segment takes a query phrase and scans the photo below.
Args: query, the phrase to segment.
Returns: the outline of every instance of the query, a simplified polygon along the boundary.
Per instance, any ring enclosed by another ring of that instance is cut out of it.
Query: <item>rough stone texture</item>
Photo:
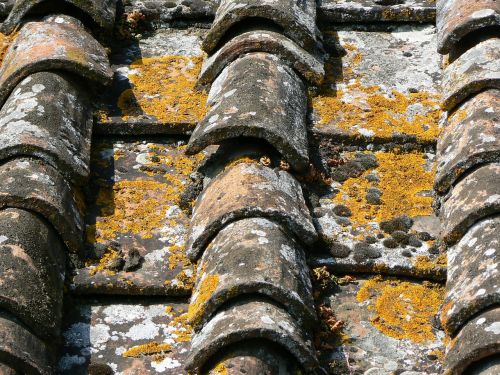
[[[446,295],[441,316],[442,323],[448,333],[452,335],[475,314],[500,302],[500,291],[498,287],[499,272],[497,268],[500,260],[500,244],[498,236],[500,229],[500,217],[484,220],[474,225],[456,245],[448,249],[448,278],[446,286]]]
[[[198,152],[210,145],[241,137],[252,137],[265,140],[279,151],[295,170],[304,171],[309,165],[308,147],[306,125],[307,98],[305,88],[299,77],[288,67],[280,62],[278,58],[269,54],[258,53],[246,55],[229,65],[213,84],[208,99],[209,110],[204,119],[198,125],[191,136],[187,151],[191,154]]]
[[[187,305],[182,301],[142,301],[122,299],[110,300],[105,301],[92,299],[72,300],[67,304],[68,308],[65,314],[65,323],[63,337],[63,346],[58,364],[57,373],[63,375],[94,375],[92,369],[109,367],[112,374],[150,375],[148,374],[185,375],[183,365],[189,349],[189,327],[176,322],[177,318],[187,310]],[[166,344],[164,350],[153,350],[148,354],[147,344]],[[126,357],[127,351],[134,348],[139,350]]]
[[[288,38],[279,33],[272,31],[260,31],[256,30],[238,35],[226,43],[204,62],[199,79],[199,84],[204,85],[211,85],[218,75],[223,71],[225,67],[238,58],[245,54],[253,52],[264,52],[277,55],[281,61],[287,64],[291,67],[306,80],[313,85],[319,85],[323,80],[325,73],[321,57],[315,56],[300,47]]]
[[[437,169],[435,189],[442,193],[446,192],[454,182],[469,170],[479,165],[500,160],[500,127],[498,127],[500,106],[500,90],[487,90],[478,94],[464,103],[451,114],[439,137],[437,145],[437,157],[439,161]]]
[[[500,212],[500,184],[497,182],[500,174],[500,164],[494,163],[479,168],[468,175],[456,185],[446,198],[442,204],[440,217],[442,225],[442,236],[445,242],[452,245],[458,241],[474,223],[485,217]]]
[[[450,52],[465,35],[487,27],[500,25],[500,4],[495,0],[478,0],[474,1],[462,0],[437,0],[437,17],[436,22],[438,29],[438,52],[442,54],[446,54]]]
[[[47,219],[54,227],[68,247],[70,251],[77,252],[81,249],[83,236],[83,219],[81,209],[76,200],[75,195],[68,184],[61,175],[54,169],[40,160],[22,158],[9,161],[1,165],[0,170],[0,208],[7,207],[16,207],[36,212]]]
[[[486,357],[497,355],[500,351],[500,308],[494,308],[477,316],[463,327],[459,334],[453,339],[448,347],[445,360],[446,370],[448,374],[462,374],[472,363],[480,360]]]
[[[386,21],[391,22],[434,22],[436,13],[435,1],[431,0],[332,0],[323,0],[319,2],[318,16],[321,21],[330,22],[358,22],[362,23]]]
[[[500,89],[500,38],[491,38],[476,45],[468,50],[445,68],[444,73],[442,86],[443,98],[443,109],[450,111],[453,109],[468,97],[488,88],[493,88]]]
[[[4,364],[1,364],[0,362],[0,374],[3,375],[18,375],[19,373],[15,370],[12,368]]]
[[[297,44],[309,51],[314,51],[317,47],[317,39],[320,34],[316,26],[316,2],[313,0],[284,0],[280,1],[258,0],[221,0],[215,16],[215,19],[209,32],[203,42],[203,49],[210,54],[214,53],[220,41],[227,37],[226,33],[234,27],[249,25],[254,18],[263,19],[271,26],[278,26],[284,34],[289,37]]]
[[[312,371],[318,366],[313,347],[311,333],[303,330],[291,317],[285,310],[266,301],[252,300],[240,300],[219,311],[211,321],[198,333],[194,334],[190,354],[186,361],[186,367],[189,371],[198,372],[213,355],[232,344],[251,339],[263,339],[268,340],[288,350],[304,368],[307,371]]]
[[[202,297],[204,283],[207,278],[217,278],[218,282],[215,288],[204,302],[202,308],[198,309],[192,318],[192,324],[195,329],[201,328],[222,305],[243,295],[263,295],[269,297],[282,306],[286,306],[287,310],[301,326],[311,326],[316,320],[308,269],[303,251],[298,243],[278,225],[266,219],[253,218],[236,221],[225,227],[214,239],[204,253],[198,267],[198,277],[191,300],[192,304]]]
[[[104,29],[111,29],[114,25],[116,10],[116,0],[64,0],[64,3],[68,3],[74,6],[87,15],[97,24]],[[24,17],[29,13],[31,9],[45,1],[46,0],[16,0],[14,5],[8,17],[3,23],[1,28],[3,33],[10,34],[16,27],[20,25]],[[50,4],[52,12],[58,12],[58,5]],[[56,1],[49,1],[49,3],[53,3]]]
[[[224,226],[235,220],[250,217],[260,217],[267,218],[280,223],[289,231],[296,234],[298,238],[306,244],[311,245],[318,238],[302,194],[302,189],[298,182],[289,174],[284,171],[276,171],[260,165],[254,164],[241,163],[227,169],[213,180],[198,198],[191,221],[191,229],[188,241],[188,254],[193,261],[202,254],[210,239],[216,235]]]
[[[93,140],[90,184],[86,195],[87,201],[86,217],[87,233],[85,246],[87,251],[82,260],[87,264],[75,269],[69,285],[70,291],[75,294],[138,295],[146,296],[159,295],[185,296],[190,294],[194,280],[195,268],[185,256],[185,243],[190,217],[179,208],[182,192],[191,182],[190,176],[199,157],[187,158],[184,154],[185,142],[174,138],[167,138],[162,141],[154,140],[133,141],[114,138]],[[127,254],[138,253],[140,260],[136,268],[131,270],[125,267],[111,270],[108,264],[101,264],[108,249],[116,250],[116,259],[125,260]]]
[[[83,27],[81,22],[70,16],[61,15],[47,17],[41,22],[28,22],[21,29],[15,40],[10,46],[5,56],[0,71],[0,105],[3,105],[7,97],[20,81],[35,72],[60,69],[74,73],[96,84],[109,84],[113,76],[105,49]]]
[[[14,315],[26,324],[35,334],[46,339],[57,337],[60,333],[62,313],[63,287],[65,272],[64,246],[50,225],[34,214],[27,211],[15,209],[0,210],[0,274],[0,306]]]
[[[471,375],[495,375],[500,373],[500,357],[490,356],[480,361],[476,364],[471,365],[467,370]]]
[[[89,175],[90,151],[90,142],[93,122],[89,99],[82,87],[68,76],[61,73],[45,72],[38,72],[24,79],[11,94],[0,112],[0,159],[7,159],[27,155],[41,158],[58,170],[66,177],[77,183],[85,182]]]
[[[39,339],[17,322],[2,313],[0,316],[0,361],[17,370],[23,374],[53,375],[52,359],[52,355],[49,348]]]

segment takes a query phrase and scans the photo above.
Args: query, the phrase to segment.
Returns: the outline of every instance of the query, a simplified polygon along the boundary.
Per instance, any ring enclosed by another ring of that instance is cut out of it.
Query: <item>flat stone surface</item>
[[[468,97],[488,88],[500,89],[500,38],[491,38],[475,45],[464,53],[444,69],[442,86],[443,98],[442,106],[445,110],[450,111],[454,109]]]
[[[76,7],[92,19],[96,24],[105,29],[112,29],[115,21],[116,9],[116,0],[64,0],[64,2]],[[16,0],[12,9],[7,19],[3,23],[1,28],[4,33],[9,34],[18,26],[19,26],[24,17],[36,6],[43,2],[45,0]],[[61,8],[63,8],[65,4],[61,4]]]
[[[500,185],[497,178],[500,174],[500,164],[492,163],[479,168],[468,175],[456,185],[442,204],[440,216],[442,225],[442,236],[444,241],[452,245],[461,239],[472,225],[483,218],[496,213],[500,210]]]
[[[445,360],[446,366],[446,370],[452,373],[463,373],[472,363],[489,356],[496,356],[500,351],[500,342],[499,338],[500,332],[500,308],[493,308],[479,315],[478,315],[464,326],[457,336],[453,339],[448,347]]]
[[[251,339],[264,339],[272,342],[290,352],[307,372],[317,368],[317,362],[313,347],[311,333],[302,329],[285,310],[265,301],[253,300],[241,300],[228,306],[218,312],[201,331],[193,335],[189,357],[186,360],[186,368],[191,371],[198,372],[208,360],[218,352],[232,344]]]
[[[214,80],[224,69],[229,64],[238,58],[245,54],[253,52],[264,52],[277,55],[281,61],[285,63],[291,67],[307,81],[315,85],[319,85],[323,80],[325,74],[323,64],[321,57],[313,55],[300,47],[288,38],[277,32],[264,30],[262,31],[257,30],[240,34],[230,40],[226,43],[203,63],[202,69],[200,73],[199,82],[200,85],[211,85]]]
[[[64,246],[51,226],[33,213],[17,209],[2,209],[0,213],[0,303],[2,310],[7,311],[14,315],[30,328],[35,334],[45,339],[53,339],[60,335],[62,312],[63,291],[66,265]]]
[[[460,0],[437,0],[437,17],[436,22],[438,29],[438,52],[442,54],[446,54],[450,52],[465,35],[492,26],[498,26],[500,23],[500,4],[495,0],[478,0],[474,1]]]
[[[397,25],[360,25],[343,24],[323,29],[325,47],[329,55],[325,65],[326,77],[320,89],[312,99],[312,109],[311,118],[313,134],[318,138],[322,137],[331,139],[336,142],[387,144],[402,143],[434,144],[439,131],[438,123],[442,113],[440,109],[441,100],[440,89],[441,70],[439,56],[436,52],[436,31],[434,26],[429,24]]]
[[[492,356],[493,357],[488,357],[482,360],[478,363],[471,366],[467,369],[471,375],[497,375],[500,371],[500,358]]]
[[[181,197],[190,181],[190,175],[204,156],[185,157],[185,142],[173,138],[162,140],[138,141],[134,142],[115,138],[93,142],[92,173],[87,194],[86,241],[85,267],[75,269],[75,274],[71,281],[70,290],[78,294],[179,295],[189,295],[194,281],[194,267],[185,255],[186,226],[190,223],[187,214],[180,209]],[[125,262],[135,253],[136,262],[130,266]]]
[[[187,151],[191,153],[199,152],[208,146],[241,137],[257,138],[267,142],[279,151],[290,165],[296,170],[303,171],[309,167],[308,146],[306,124],[307,99],[305,86],[294,71],[282,63],[273,54],[253,53],[244,56],[231,63],[217,79],[212,86],[207,103],[209,109],[204,119],[199,123],[191,136]]]
[[[153,134],[189,134],[203,117],[205,113],[206,94],[195,89],[204,56],[201,47],[201,42],[207,30],[192,27],[187,29],[161,29],[140,38],[118,43],[114,46],[110,59],[114,75],[112,86],[103,92],[97,113],[95,132],[99,134],[132,134],[136,135]]]
[[[378,22],[383,21],[394,22],[434,22],[436,14],[435,0],[381,0],[377,1],[373,0],[321,0],[318,11],[320,20],[328,22]]]
[[[53,357],[45,343],[44,343],[25,328],[2,313],[0,316],[0,355],[4,363],[24,373],[30,373],[44,375],[49,375],[53,374]]]
[[[441,314],[441,321],[447,332],[452,336],[463,325],[476,314],[491,307],[500,302],[500,290],[498,286],[499,272],[497,268],[500,260],[500,244],[498,234],[500,230],[500,217],[483,220],[472,226],[460,242],[448,249],[448,279],[446,287],[446,296]]]
[[[85,182],[89,175],[90,153],[90,144],[93,122],[89,99],[83,87],[63,73],[41,72],[31,75],[23,80],[12,93],[0,111],[0,158],[4,160],[27,155],[41,158],[58,170],[67,178],[79,184]]]
[[[177,320],[187,310],[187,305],[178,301],[143,301],[139,303],[122,299],[113,301],[85,300],[72,300],[68,305],[63,336],[64,341],[62,353],[58,363],[58,371],[63,375],[88,375],[92,369],[109,368],[110,373],[119,374],[148,374],[185,375],[183,367],[189,349],[190,327]]]
[[[44,217],[52,224],[67,246],[70,252],[77,253],[81,250],[83,235],[83,221],[81,201],[78,194],[56,170],[42,161],[34,159],[20,158],[3,163],[0,168],[0,208],[13,207],[33,211]]]
[[[190,318],[191,324],[196,330],[202,327],[223,304],[249,294],[267,296],[279,304],[286,307],[288,312],[302,325],[310,325],[316,321],[308,268],[306,264],[304,252],[295,239],[281,229],[280,226],[266,219],[252,218],[233,222],[220,231],[204,253],[198,266],[197,279],[193,294],[191,298],[192,313]]]
[[[203,42],[203,50],[210,54],[214,53],[218,47],[219,42],[224,38],[226,33],[232,28],[244,23],[248,20],[254,18],[264,19],[270,25],[276,25],[281,28],[284,34],[289,37],[297,44],[309,51],[314,51],[317,47],[317,37],[320,35],[316,25],[316,2],[313,0],[283,0],[278,2],[265,0],[220,0],[214,20],[210,30]]]
[[[500,160],[500,128],[498,124],[498,114],[500,110],[500,90],[486,90],[467,100],[450,115],[440,134],[437,145],[437,157],[439,161],[437,166],[436,183],[435,188],[441,193],[445,193],[455,181],[468,171],[482,164]]]
[[[71,72],[97,85],[109,84],[113,76],[105,49],[83,27],[81,22],[70,16],[61,15],[47,17],[41,22],[28,22],[21,29],[18,35],[5,54],[4,61],[0,69],[0,105],[3,105],[8,96],[18,83],[31,74],[41,71],[58,69]]]
[[[188,242],[188,254],[191,259],[196,259],[200,257],[211,239],[228,224],[236,220],[251,217],[258,217],[267,218],[280,223],[287,230],[294,234],[304,243],[310,245],[316,240],[317,236],[309,211],[305,203],[301,187],[297,181],[288,173],[284,171],[276,171],[258,164],[240,163],[227,169],[215,178],[210,183],[199,197],[194,208]]]

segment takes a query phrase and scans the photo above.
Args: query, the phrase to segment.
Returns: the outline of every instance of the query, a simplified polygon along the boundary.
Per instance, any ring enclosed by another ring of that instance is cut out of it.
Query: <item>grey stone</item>
[[[338,242],[335,242],[329,246],[329,251],[332,256],[336,258],[345,258],[349,256],[351,252],[351,249],[347,246]]]
[[[435,188],[441,193],[446,192],[455,181],[470,170],[479,165],[495,161],[500,161],[500,128],[498,124],[498,115],[500,111],[500,90],[486,90],[469,99],[460,106],[450,116],[438,139],[437,148],[437,157],[439,161],[437,168]]]
[[[309,51],[316,49],[319,32],[316,26],[316,2],[313,0],[284,0],[280,1],[256,0],[221,0],[211,29],[204,41],[203,48],[209,54],[213,53],[222,39],[226,37],[226,33],[233,28],[252,21],[252,19],[264,19],[270,26],[277,25],[282,31],[287,36],[300,46]]]
[[[500,308],[496,307],[478,315],[464,326],[448,347],[445,359],[445,364],[446,370],[451,374],[462,374],[472,363],[489,356],[497,356],[500,351],[500,342],[499,338],[500,332]]]
[[[381,198],[382,192],[378,189],[374,188],[370,188],[367,193],[366,196],[366,200],[368,204],[376,205],[380,205],[382,203],[382,199]]]
[[[408,245],[415,247],[417,247],[417,248],[422,246],[422,242],[418,239],[418,237],[414,235],[410,235],[408,238]]]
[[[226,43],[213,55],[206,59],[203,64],[199,79],[199,84],[203,86],[211,85],[216,78],[229,64],[245,54],[255,52],[265,52],[278,56],[282,62],[294,69],[303,79],[314,85],[319,85],[322,83],[325,73],[321,57],[315,56],[301,48],[288,38],[279,33],[272,31],[258,30],[244,33],[237,36]]]
[[[187,151],[190,154],[194,154],[213,144],[240,137],[252,137],[266,141],[278,150],[294,169],[304,172],[309,166],[308,146],[306,124],[307,100],[305,86],[292,69],[280,62],[276,56],[263,53],[247,54],[230,64],[213,84],[207,104],[210,108],[206,116],[198,125],[191,136]]]
[[[463,0],[437,0],[436,5],[437,17],[436,22],[438,30],[438,52],[442,54],[447,54],[458,44],[463,37],[470,33],[486,28],[500,25],[500,6],[497,0],[477,0],[473,1]]]
[[[391,237],[395,239],[399,244],[407,245],[409,241],[409,237],[408,233],[405,232],[400,230],[396,230],[391,233]]]
[[[277,224],[266,219],[252,218],[233,222],[220,231],[205,251],[198,267],[198,277],[191,300],[192,305],[199,307],[191,314],[191,324],[197,331],[206,323],[221,306],[243,295],[261,295],[273,299],[277,303],[287,307],[287,311],[303,326],[311,327],[316,320],[312,295],[312,288],[304,253],[297,241]],[[217,280],[216,284],[208,297],[202,296],[207,280]],[[199,305],[200,298],[203,298],[203,304]]]
[[[11,94],[0,111],[0,159],[7,159],[24,156],[32,156],[41,158],[49,164],[60,171],[64,176],[78,184],[85,182],[88,177],[90,168],[90,145],[93,121],[89,99],[84,88],[68,76],[62,73],[50,72],[39,72],[31,75],[24,79]]]
[[[334,214],[335,214],[342,217],[348,217],[352,216],[352,212],[351,212],[350,208],[344,205],[336,205],[333,209]]]
[[[402,231],[407,233],[409,231],[413,224],[413,220],[409,217],[406,215],[402,215],[404,216],[397,217],[390,220],[381,222],[380,224],[380,228],[385,232],[390,234],[394,232],[395,231]]]
[[[16,27],[20,25],[23,19],[29,13],[31,9],[43,2],[50,3],[50,9],[55,12],[63,10],[66,3],[76,7],[92,19],[96,24],[105,29],[112,29],[115,20],[116,10],[116,0],[64,0],[63,2],[52,0],[48,1],[42,0],[16,0],[12,9],[8,17],[3,23],[1,27],[1,31],[6,34],[13,32]]]
[[[0,69],[0,105],[3,105],[10,92],[26,77],[36,72],[51,70],[61,70],[76,74],[96,85],[110,84],[113,76],[105,49],[83,27],[81,22],[72,17],[63,15],[45,17],[42,22],[29,22],[23,25],[16,38],[7,51]]]
[[[448,66],[444,71],[442,86],[443,98],[442,106],[445,110],[450,111],[454,109],[464,101],[468,97],[478,93],[486,89],[500,89],[500,38],[491,38],[477,44],[465,52]]]
[[[381,253],[379,250],[372,246],[366,243],[362,242],[361,243],[357,243],[354,245],[354,249],[353,256],[356,261],[361,262],[367,261],[371,259],[375,259],[381,257]]]
[[[134,271],[140,268],[143,258],[140,254],[140,252],[136,249],[129,249],[126,253],[125,259],[124,260],[125,262],[123,266],[124,271],[127,272]]]
[[[453,188],[442,204],[440,217],[442,224],[442,238],[447,244],[452,245],[458,241],[474,223],[488,216],[500,212],[500,185],[498,182],[500,174],[500,164],[495,163],[493,164],[488,164],[477,169],[468,175]]]
[[[500,243],[498,234],[500,233],[500,217],[482,220],[469,229],[466,235],[454,246],[448,248],[448,274],[446,288],[446,296],[443,304],[444,308],[441,315],[441,321],[447,332],[453,334],[475,314],[500,303],[500,291],[498,287],[499,274],[498,267],[500,263]]]
[[[500,356],[491,356],[477,362],[473,364],[467,368],[468,374],[473,375],[496,375],[500,373]]]
[[[16,316],[40,337],[47,339],[57,337],[60,333],[62,313],[63,287],[65,272],[65,251],[64,246],[51,226],[36,215],[27,211],[16,209],[5,209],[0,211],[0,307]]]
[[[230,345],[252,339],[263,339],[272,342],[276,345],[284,348],[293,355],[306,371],[311,371],[317,368],[318,364],[312,344],[311,332],[303,329],[284,309],[266,301],[256,300],[242,300],[227,306],[218,312],[212,320],[193,336],[191,350],[185,367],[196,374],[212,356]]]
[[[235,220],[251,217],[264,217],[280,223],[291,232],[296,234],[300,241],[310,245],[317,239],[317,234],[303,196],[300,184],[288,173],[284,171],[276,171],[258,164],[240,163],[227,169],[215,178],[211,182],[197,200],[193,213],[187,247],[189,257],[194,260],[202,254],[210,239],[216,235],[226,225]]]
[[[50,166],[39,160],[22,158],[9,161],[0,166],[0,208],[9,207],[14,207],[36,212],[47,219],[55,228],[71,252],[77,252],[81,249],[83,238],[83,216],[73,191],[61,174]]]

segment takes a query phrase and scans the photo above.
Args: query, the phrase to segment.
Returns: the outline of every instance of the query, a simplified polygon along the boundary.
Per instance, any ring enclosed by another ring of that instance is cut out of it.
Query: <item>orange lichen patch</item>
[[[223,363],[219,363],[218,365],[209,372],[209,375],[228,375],[228,370],[224,364]]]
[[[203,315],[203,311],[205,307],[205,304],[210,298],[216,289],[219,283],[219,275],[207,275],[202,279],[197,297],[189,306],[187,314],[187,318],[189,322],[193,325],[197,325],[201,316]]]
[[[5,35],[2,33],[0,33],[0,66],[8,49],[8,48],[13,41],[17,36],[17,32],[15,32],[9,35]]]
[[[154,116],[158,121],[168,123],[195,123],[202,119],[206,112],[206,94],[195,89],[195,85],[201,68],[202,57],[170,56],[153,58],[144,58],[133,62],[129,67],[135,71],[127,76],[133,85],[131,89],[125,90],[118,99],[118,106],[121,110],[125,121],[131,116],[138,116],[145,115]]]
[[[427,171],[423,168],[427,162],[422,153],[410,153],[378,152],[375,153],[379,166],[375,169],[380,181],[368,181],[367,176],[375,170],[371,169],[366,171],[360,176],[346,180],[341,187],[341,192],[333,198],[333,203],[347,205],[352,213],[350,219],[354,227],[365,225],[371,222],[379,222],[389,220],[402,215],[407,215],[412,217],[420,215],[428,215],[432,213],[432,197],[422,195],[422,192],[432,191],[435,171]],[[380,205],[369,204],[365,198],[369,188],[378,188],[382,193]]]
[[[117,273],[108,269],[110,263],[119,258],[119,252],[112,248],[108,248],[105,253],[100,259],[96,265],[92,265],[92,263],[87,263],[86,266],[91,267],[90,272],[89,270],[90,275],[94,275],[99,272],[105,272],[108,276],[112,276]]]
[[[190,342],[192,337],[193,330],[191,326],[188,321],[188,314],[186,313],[178,316],[173,319],[168,325],[170,328],[175,341],[178,343],[186,342]]]
[[[416,137],[418,141],[434,141],[439,133],[438,124],[442,112],[439,105],[439,96],[428,92],[412,93],[405,94],[395,90],[388,96],[379,86],[364,86],[358,80],[353,83],[348,84],[345,89],[339,89],[334,93],[324,93],[312,98],[312,107],[318,118],[317,126],[321,128],[332,123],[336,128],[358,136],[389,138],[398,133]]]
[[[393,279],[385,279],[378,276],[365,282],[358,292],[357,297],[359,302],[369,301],[368,309],[376,313],[370,320],[373,326],[386,335],[398,339],[408,339],[417,343],[436,340],[432,325],[432,319],[437,313],[442,303],[444,296],[444,286],[428,282],[419,283],[405,282]]]
[[[121,355],[124,357],[133,357],[135,358],[144,356],[148,356],[152,355],[155,356],[164,354],[172,350],[172,345],[164,343],[151,342],[151,343],[144,344],[132,347],[132,348],[126,351]]]

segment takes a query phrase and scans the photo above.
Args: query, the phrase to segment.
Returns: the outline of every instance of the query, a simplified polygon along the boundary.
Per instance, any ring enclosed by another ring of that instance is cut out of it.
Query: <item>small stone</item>
[[[437,244],[433,244],[428,250],[429,253],[435,255],[439,254],[439,246]]]
[[[365,242],[367,242],[369,244],[373,244],[377,242],[377,238],[373,236],[366,236],[365,238]]]
[[[349,256],[351,252],[351,249],[347,246],[337,242],[336,242],[331,245],[330,249],[330,253],[333,257],[340,258],[345,258]]]
[[[366,261],[364,260],[371,259],[375,259],[381,257],[381,252],[372,246],[364,242],[361,242],[354,245],[354,259],[359,262]]]
[[[380,180],[378,176],[374,173],[371,173],[369,174],[365,177],[367,181],[372,182],[379,182]]]
[[[378,233],[377,236],[378,239],[383,239],[385,237],[383,233]]]
[[[344,217],[339,217],[338,215],[335,219],[336,222],[340,225],[344,227],[351,225],[351,224],[350,220]]]
[[[125,272],[133,271],[139,268],[141,264],[143,258],[142,257],[137,249],[130,249],[127,254],[124,266],[123,268]]]
[[[419,232],[417,235],[418,239],[420,239],[422,241],[428,241],[433,239],[433,237],[427,232]]]
[[[352,213],[348,206],[342,205],[337,205],[333,210],[334,213],[339,216],[344,217],[348,217],[352,216]]]
[[[114,373],[113,369],[108,365],[103,363],[90,363],[88,367],[88,374],[91,375],[113,375]]]
[[[108,262],[106,265],[106,267],[108,270],[117,272],[122,270],[125,263],[124,259],[120,257],[116,257]]]
[[[408,245],[415,247],[417,247],[417,248],[422,246],[422,242],[416,237],[418,236],[412,235],[408,237]]]
[[[412,226],[413,224],[413,220],[409,217],[407,215],[403,215],[403,216],[398,217],[388,221],[384,221],[380,223],[380,228],[385,232],[390,234],[395,231],[399,231],[408,232]]]
[[[398,245],[397,241],[395,239],[391,238],[387,238],[383,241],[383,245],[388,248],[396,248]]]
[[[399,244],[403,244],[405,245],[409,243],[409,235],[405,232],[400,230],[396,230],[391,233],[392,238],[394,238]]]
[[[382,202],[381,198],[381,194],[382,194],[380,190],[375,188],[370,188],[367,193],[366,196],[366,200],[368,204],[376,205],[380,205]]]
[[[403,56],[407,57],[411,57],[414,55],[410,52],[406,51],[403,53]]]
[[[412,257],[413,253],[412,255],[412,252],[407,249],[403,250],[402,250],[401,254],[404,256],[409,258]]]

